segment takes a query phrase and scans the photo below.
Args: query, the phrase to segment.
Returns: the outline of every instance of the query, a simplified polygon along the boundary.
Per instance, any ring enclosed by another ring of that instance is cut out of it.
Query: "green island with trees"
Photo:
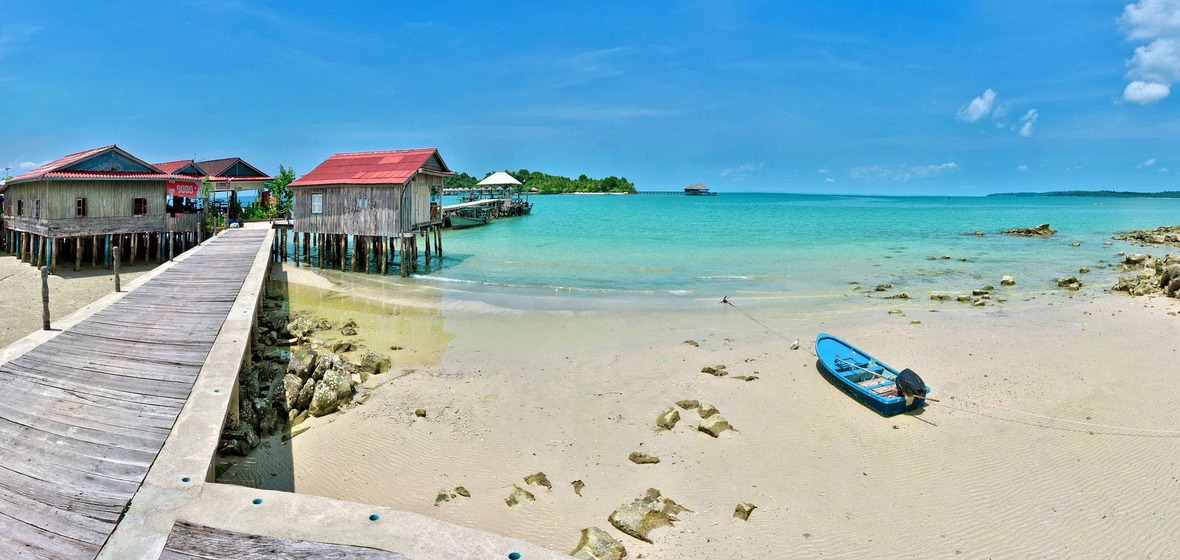
[[[584,174],[575,179],[522,169],[517,171],[504,171],[523,183],[519,190],[534,190],[539,194],[584,193],[622,193],[635,194],[635,185],[626,179],[612,176],[601,179],[593,179]],[[464,172],[446,178],[444,186],[450,189],[475,189],[479,179]]]

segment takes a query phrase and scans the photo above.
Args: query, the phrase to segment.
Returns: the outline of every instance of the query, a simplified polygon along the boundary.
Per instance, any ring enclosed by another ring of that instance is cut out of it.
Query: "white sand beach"
[[[285,267],[293,308],[316,307],[322,316],[355,319],[358,341],[392,356],[394,367],[360,406],[304,423],[288,443],[274,437],[228,475],[251,483],[404,509],[570,552],[584,527],[600,527],[621,541],[633,558],[1111,558],[1180,556],[1180,427],[1176,373],[1180,301],[1094,292],[1058,292],[981,308],[947,302],[867,300],[862,310],[832,314],[747,316],[715,301],[699,301],[681,311],[507,311],[474,302],[449,301],[428,290],[410,293],[371,284],[335,285],[313,271]],[[917,414],[883,418],[844,395],[819,374],[809,343],[819,331],[838,335],[896,367],[916,369],[940,400]],[[673,527],[654,531],[651,545],[621,533],[606,521],[613,510],[642,496],[651,487],[689,509]],[[674,430],[656,430],[656,417],[684,398],[714,405],[736,430],[715,438],[697,431],[698,413],[684,409]],[[509,508],[505,502],[515,483],[536,498]],[[661,458],[658,464],[633,464],[627,455],[638,450]],[[731,516],[740,501],[758,506],[746,522]],[[544,472],[553,488],[524,483],[524,476]],[[436,496],[460,486],[471,493],[436,504]],[[724,363],[729,375],[715,378],[700,369]],[[571,485],[576,479],[586,484],[579,498]],[[792,352],[788,341],[798,337],[803,347]]]

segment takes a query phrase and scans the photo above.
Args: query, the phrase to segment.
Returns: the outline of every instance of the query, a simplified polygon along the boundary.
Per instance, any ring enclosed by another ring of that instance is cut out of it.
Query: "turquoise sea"
[[[871,292],[878,283],[894,287],[878,296],[907,292],[911,298],[928,299],[932,292],[962,293],[1011,275],[1018,279],[1014,294],[1057,290],[1054,278],[1078,274],[1089,290],[1109,289],[1117,278],[1118,251],[1150,251],[1111,239],[1119,231],[1180,224],[1180,199],[1033,197],[912,197],[721,193],[715,197],[586,195],[532,196],[533,212],[529,216],[501,219],[483,227],[443,232],[444,260],[408,283],[436,286],[452,297],[490,298],[500,305],[522,308],[682,305],[686,300],[713,301],[723,296],[766,305],[830,305],[832,298]],[[1026,238],[1001,235],[1002,230],[1048,223],[1059,232],[1050,238]],[[1080,267],[1092,268],[1092,272],[1079,275]]]

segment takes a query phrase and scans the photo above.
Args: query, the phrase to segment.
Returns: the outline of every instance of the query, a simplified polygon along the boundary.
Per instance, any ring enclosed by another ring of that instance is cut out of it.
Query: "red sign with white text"
[[[198,198],[200,189],[199,184],[194,182],[184,181],[176,181],[170,180],[166,182],[166,189],[167,195],[185,198]]]

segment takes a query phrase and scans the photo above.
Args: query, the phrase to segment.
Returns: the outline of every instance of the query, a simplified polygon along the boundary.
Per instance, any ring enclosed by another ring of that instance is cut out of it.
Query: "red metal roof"
[[[420,171],[445,174],[451,173],[441,158],[437,157],[443,169],[442,171],[422,169],[431,157],[437,156],[437,149],[433,148],[420,149],[361,152],[333,154],[311,171],[291,183],[292,187],[324,185],[355,184],[377,184],[386,185],[403,184]]]
[[[11,184],[29,181],[52,179],[172,179],[176,177],[159,169],[112,144],[110,145],[79,152],[65,156],[10,179],[7,183]],[[115,152],[120,156],[128,159],[144,167],[147,171],[93,170],[71,170],[67,168],[108,151]]]

